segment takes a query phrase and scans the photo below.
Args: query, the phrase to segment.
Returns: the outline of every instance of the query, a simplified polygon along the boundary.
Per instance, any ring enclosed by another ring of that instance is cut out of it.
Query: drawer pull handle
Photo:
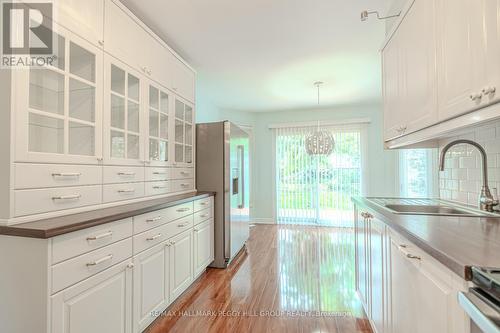
[[[186,212],[190,210],[190,208],[180,208],[182,209],[178,209],[175,211],[180,212]]]
[[[167,242],[165,246],[168,247],[170,247],[172,244],[172,242],[168,241],[170,242]]]
[[[87,237],[87,241],[93,241],[108,237],[111,237],[113,234],[112,230],[107,232],[99,235]]]
[[[174,241],[172,241],[171,240],[170,245],[174,245],[177,243]]]
[[[135,189],[121,189],[123,190],[118,190],[118,193],[134,193],[135,191]]]
[[[151,218],[146,220],[146,222],[150,222],[149,223],[158,221],[162,219],[164,217],[160,216],[156,216],[158,217]]]
[[[91,266],[95,266],[110,260],[112,260],[113,256],[112,254],[111,254],[92,262],[87,263],[86,266],[90,267]]]
[[[74,173],[52,173],[52,177],[77,177],[81,176],[81,173],[76,172]]]
[[[209,214],[207,213],[199,216],[202,218],[204,218],[209,216]]]
[[[183,171],[181,171],[180,174],[183,175],[189,175],[189,172]]]
[[[419,256],[414,255],[410,254],[406,254],[406,257],[410,259],[422,260],[421,259],[421,257]]]
[[[134,176],[137,174],[134,172],[118,172],[117,174],[120,176]]]
[[[153,189],[165,189],[168,187],[166,186],[153,186]]]
[[[156,175],[163,175],[168,174],[166,172],[154,171],[153,174]]]
[[[52,197],[52,200],[76,200],[81,198],[81,195],[79,194],[73,194],[75,195],[70,195],[56,196]]]
[[[187,187],[191,184],[183,183],[179,185],[182,187]]]
[[[163,235],[160,233],[158,234],[157,234],[153,236],[146,239],[148,241],[153,241],[161,237]]]
[[[204,206],[208,205],[208,202],[204,201],[206,202],[200,202],[200,205]]]
[[[182,224],[178,224],[178,227],[185,227],[191,223],[184,223]]]

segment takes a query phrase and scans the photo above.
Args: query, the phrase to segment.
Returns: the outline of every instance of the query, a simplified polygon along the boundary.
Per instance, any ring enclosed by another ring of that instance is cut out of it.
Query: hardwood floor
[[[240,256],[232,266],[225,270],[209,268],[193,285],[193,286],[150,326],[148,333],[183,332],[256,332],[351,333],[358,332],[367,333],[372,332],[354,289],[354,238],[351,230],[325,227],[278,225],[259,225],[251,228],[250,238],[247,244],[248,252]]]

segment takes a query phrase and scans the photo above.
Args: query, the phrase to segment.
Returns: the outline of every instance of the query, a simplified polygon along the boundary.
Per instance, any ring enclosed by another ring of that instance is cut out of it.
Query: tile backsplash
[[[475,206],[477,205],[482,185],[481,156],[474,146],[466,145],[458,145],[449,150],[445,158],[445,171],[439,173],[439,190],[441,198]],[[498,188],[500,193],[500,120],[490,123],[458,132],[451,137],[439,141],[440,150],[448,143],[457,139],[468,139],[476,142],[483,146],[487,153],[488,161],[488,168],[489,184],[490,188]]]

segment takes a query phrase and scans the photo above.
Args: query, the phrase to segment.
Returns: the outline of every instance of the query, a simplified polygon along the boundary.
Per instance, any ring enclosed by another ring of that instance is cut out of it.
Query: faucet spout
[[[498,205],[498,200],[494,199],[492,195],[488,186],[488,178],[487,159],[487,155],[485,149],[479,144],[471,140],[460,139],[451,142],[446,145],[441,151],[439,161],[439,170],[444,172],[445,160],[445,156],[448,151],[454,146],[460,144],[468,144],[473,146],[477,148],[481,154],[482,164],[482,172],[483,184],[479,201],[479,209],[492,212],[494,206]]]

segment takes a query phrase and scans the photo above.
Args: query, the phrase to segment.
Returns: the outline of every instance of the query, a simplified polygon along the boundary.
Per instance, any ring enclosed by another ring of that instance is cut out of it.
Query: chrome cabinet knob
[[[471,93],[470,98],[472,101],[480,100],[482,97],[483,96],[482,93],[474,93],[476,94],[472,94]]]
[[[488,95],[493,94],[496,92],[496,87],[486,87],[482,90],[482,94],[484,95]]]

